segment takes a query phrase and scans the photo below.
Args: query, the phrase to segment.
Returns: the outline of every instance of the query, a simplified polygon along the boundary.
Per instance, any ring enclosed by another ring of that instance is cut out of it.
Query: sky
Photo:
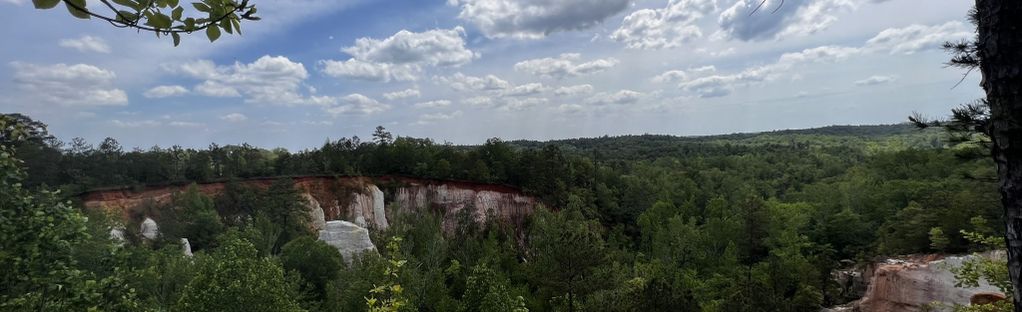
[[[111,136],[127,147],[173,146],[204,147],[213,142],[298,150],[318,147],[326,140],[356,135],[366,139],[378,124],[400,136],[427,137],[441,143],[478,144],[489,138],[540,140],[630,134],[702,135],[841,125],[900,123],[913,113],[937,117],[948,115],[950,108],[983,97],[978,74],[969,75],[956,87],[964,72],[944,66],[948,58],[939,44],[973,37],[973,29],[966,19],[970,1],[839,0],[769,0],[753,14],[759,0],[365,0],[252,0],[262,21],[242,23],[242,36],[226,35],[212,44],[201,34],[186,35],[176,48],[169,38],[114,27],[102,21],[73,19],[64,9],[35,10],[29,0],[0,0],[0,37],[5,38],[0,54],[0,112],[19,112],[48,124],[51,133],[66,141],[78,136],[94,143]]]

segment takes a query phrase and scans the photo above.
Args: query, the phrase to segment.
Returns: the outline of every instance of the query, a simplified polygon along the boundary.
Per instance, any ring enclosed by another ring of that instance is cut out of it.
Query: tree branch
[[[215,25],[229,17],[235,12],[244,9],[248,3],[245,1],[240,5],[234,7],[234,9],[220,17],[194,29],[189,30],[177,29],[164,29],[140,25],[136,24],[141,17],[134,21],[130,22],[125,18],[105,0],[100,0],[112,8],[124,21],[119,20],[94,13],[83,7],[78,6],[68,0],[61,0],[67,5],[88,15],[108,22],[122,28],[128,27],[140,30],[166,34],[181,33],[189,33],[202,30]]]

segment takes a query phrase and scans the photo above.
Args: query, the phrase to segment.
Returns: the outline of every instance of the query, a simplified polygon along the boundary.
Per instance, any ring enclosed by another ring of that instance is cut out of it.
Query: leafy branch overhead
[[[233,0],[205,0],[190,4],[194,11],[186,16],[186,8],[177,0],[99,0],[113,15],[104,15],[87,6],[86,0],[32,0],[36,9],[52,9],[62,2],[73,17],[84,19],[96,18],[106,21],[119,28],[131,28],[141,31],[153,32],[158,36],[171,36],[175,46],[179,45],[182,33],[188,34],[203,30],[211,43],[221,37],[221,30],[230,34],[241,33],[241,20],[256,21],[261,19],[254,14],[258,11],[254,5],[250,5],[248,0],[243,0],[239,3]]]

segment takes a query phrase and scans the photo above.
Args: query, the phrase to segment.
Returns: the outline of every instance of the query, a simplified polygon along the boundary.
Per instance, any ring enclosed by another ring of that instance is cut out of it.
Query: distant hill
[[[946,133],[939,129],[919,129],[910,124],[895,124],[893,125],[868,125],[856,126],[840,125],[806,129],[780,130],[765,132],[702,136],[678,136],[649,134],[566,139],[546,141],[516,140],[508,143],[521,148],[542,148],[548,145],[556,145],[566,150],[587,154],[612,155],[625,158],[638,157],[646,157],[665,154],[695,155],[720,152],[736,153],[751,147],[802,148],[847,148],[869,153],[879,151],[901,150],[911,148],[946,148]]]

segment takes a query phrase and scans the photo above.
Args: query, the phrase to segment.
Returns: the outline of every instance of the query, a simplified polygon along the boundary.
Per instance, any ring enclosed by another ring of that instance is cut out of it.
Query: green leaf
[[[138,2],[131,0],[112,0],[114,3],[131,8],[137,11],[141,8]]]
[[[153,17],[155,20],[154,26],[161,28],[167,29],[171,27],[172,21],[170,17],[164,14],[160,13],[155,13]]]
[[[215,25],[211,24],[206,29],[206,34],[211,43],[215,41],[219,38],[221,34],[219,28]]]
[[[212,9],[210,7],[203,3],[195,2],[197,3],[192,3],[195,8],[199,11],[204,12],[208,12]]]
[[[66,0],[65,4],[68,10],[74,17],[82,19],[89,19],[90,17],[87,11],[85,11],[75,8],[75,6],[81,8],[86,9],[86,0]]]
[[[179,20],[182,18],[183,12],[184,11],[183,7],[176,7],[172,12],[172,19],[175,20]]]
[[[232,25],[230,22],[226,21],[222,21],[218,24],[229,34],[233,34]]]
[[[179,34],[177,33],[171,33],[173,39],[173,43],[176,48],[180,43],[181,38]]]
[[[169,0],[168,3],[170,7],[179,7],[179,0]]]
[[[236,32],[240,35],[242,34],[241,29],[240,23],[238,19],[236,18],[232,19],[231,18],[231,23],[232,23]]]
[[[33,0],[33,4],[36,9],[50,9],[56,6],[60,1],[61,0]]]
[[[128,22],[134,22],[138,20],[138,15],[133,12],[122,10],[120,10],[116,20]],[[123,20],[122,15],[125,19],[126,18],[130,20]]]

